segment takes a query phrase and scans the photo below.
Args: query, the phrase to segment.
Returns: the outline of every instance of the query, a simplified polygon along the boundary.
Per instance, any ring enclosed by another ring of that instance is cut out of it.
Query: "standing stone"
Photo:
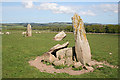
[[[26,36],[32,36],[32,31],[30,23],[29,25],[28,23],[27,28]]]
[[[74,31],[75,41],[75,50],[77,58],[77,60],[81,62],[81,63],[85,65],[87,63],[91,61],[91,54],[90,47],[88,41],[86,37],[86,33],[84,28],[84,24],[82,20],[78,14],[74,14],[74,16],[72,18],[73,27]]]

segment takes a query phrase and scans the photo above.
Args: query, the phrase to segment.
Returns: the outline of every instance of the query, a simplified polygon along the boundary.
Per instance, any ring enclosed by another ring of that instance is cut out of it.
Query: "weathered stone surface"
[[[75,68],[77,68],[83,65],[79,62],[75,62],[74,65]]]
[[[56,52],[56,54],[57,58],[62,59],[65,57],[65,53],[64,49],[62,49]]]
[[[73,61],[71,57],[67,57],[65,61],[65,65],[69,65],[67,66],[73,65]]]
[[[32,31],[30,23],[29,25],[28,23],[27,28],[26,36],[32,36]]]
[[[59,41],[61,41],[64,37],[65,39],[66,35],[64,31],[62,31],[58,33],[54,38],[54,40]]]
[[[62,60],[55,61],[52,63],[56,66],[64,65],[65,59],[60,59]]]
[[[96,65],[96,62],[94,61],[90,61],[88,64],[89,66]]]
[[[43,60],[50,62],[52,62],[56,60],[58,60],[58,58],[54,57],[56,56],[52,54],[54,51],[64,48],[68,46],[69,42],[67,42],[63,44],[62,45],[58,44],[53,47],[47,52],[42,55],[43,56]],[[64,57],[64,56],[63,55],[63,57]]]
[[[95,65],[102,65],[104,63],[95,61],[91,61],[87,64],[90,66]]]
[[[91,54],[90,47],[88,41],[86,37],[86,33],[84,28],[84,24],[82,20],[78,14],[75,14],[72,19],[73,26],[75,39],[75,50],[77,58],[77,60],[81,62],[81,63],[85,65],[87,63],[91,61]]]
[[[55,58],[56,57],[49,52],[45,53],[42,55],[44,61],[50,62],[51,63],[58,60],[59,59]]]
[[[58,44],[51,48],[50,51],[51,52],[55,50],[61,49],[67,47],[69,44],[69,42],[67,42],[63,44],[62,45]]]
[[[97,68],[99,68],[103,67],[103,65],[98,65]]]
[[[72,48],[63,48],[65,49],[58,50],[56,53],[57,58],[61,58],[60,59],[64,57],[72,57],[73,53],[72,52]]]
[[[91,72],[95,70],[94,69],[93,67],[85,66],[84,66],[87,70]]]
[[[73,55],[73,53],[72,48],[67,48],[66,50],[66,54],[65,52],[66,57],[72,57]]]

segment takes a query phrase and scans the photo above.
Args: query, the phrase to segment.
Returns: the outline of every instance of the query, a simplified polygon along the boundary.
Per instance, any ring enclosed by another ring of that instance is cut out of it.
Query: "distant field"
[[[46,52],[52,47],[57,44],[62,44],[68,41],[70,42],[69,47],[73,47],[74,45],[74,35],[71,33],[67,33],[67,37],[62,41],[58,42],[53,40],[53,36],[54,37],[56,33],[46,33],[36,34],[34,33],[32,37],[23,37],[23,34],[22,36],[21,31],[12,31],[12,34],[8,35],[2,35],[2,47],[3,71],[2,76],[3,74],[3,78],[41,78],[104,78],[116,78],[117,76],[117,71],[116,67],[115,69],[109,67],[105,67],[104,70],[96,70],[93,72],[85,74],[73,76],[69,75],[65,73],[52,74],[48,73],[41,72],[37,69],[33,67],[31,67],[28,63],[28,61],[36,58],[36,57],[41,55]],[[90,44],[92,55],[92,59],[94,59],[100,61],[106,61],[113,65],[117,65],[118,63],[118,35],[108,34],[87,34],[87,37]],[[112,53],[112,55],[108,54],[111,53]]]
[[[10,27],[11,28],[23,28],[25,26],[2,26],[8,28]]]

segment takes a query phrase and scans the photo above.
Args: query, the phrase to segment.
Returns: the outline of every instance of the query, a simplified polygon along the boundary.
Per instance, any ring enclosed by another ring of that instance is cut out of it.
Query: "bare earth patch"
[[[76,71],[72,70],[71,66],[70,68],[59,69],[55,69],[54,66],[50,65],[43,64],[41,61],[42,59],[43,58],[39,56],[37,57],[35,58],[37,59],[29,61],[29,63],[30,65],[35,67],[40,70],[40,72],[54,73],[68,73],[70,75],[78,75],[90,72],[93,72],[94,70],[95,69],[89,70],[83,69],[79,71]],[[91,62],[91,65],[97,65],[95,64],[99,65],[103,64],[113,68],[117,68],[117,66],[114,66],[109,64],[105,62],[98,62],[94,60],[94,61]]]

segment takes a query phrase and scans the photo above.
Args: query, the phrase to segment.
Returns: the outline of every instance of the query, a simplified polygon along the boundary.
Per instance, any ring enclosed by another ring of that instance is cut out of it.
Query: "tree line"
[[[98,24],[88,24],[90,25],[86,24],[88,25],[85,24],[84,26],[87,33],[120,33],[120,31],[119,27],[120,27],[119,25],[114,25],[110,24],[106,25]],[[46,25],[40,26],[36,26],[32,25],[32,30],[48,30],[58,32],[60,31],[73,32],[73,28],[72,25],[62,25],[64,26],[60,25],[48,25],[44,26]],[[11,27],[9,26],[10,27],[6,27],[4,28],[3,26],[3,29],[14,30],[26,30],[26,25],[23,26],[25,27],[20,27],[18,28],[14,26],[15,27]]]
[[[118,25],[85,25],[85,29],[87,33],[120,33],[120,29],[119,28],[120,26]],[[70,26],[62,27],[55,27],[57,26],[49,27],[50,26],[44,27],[32,27],[33,30],[46,30],[55,31],[60,32],[58,31],[63,31],[63,30],[67,32],[73,32],[73,28],[71,24]]]

